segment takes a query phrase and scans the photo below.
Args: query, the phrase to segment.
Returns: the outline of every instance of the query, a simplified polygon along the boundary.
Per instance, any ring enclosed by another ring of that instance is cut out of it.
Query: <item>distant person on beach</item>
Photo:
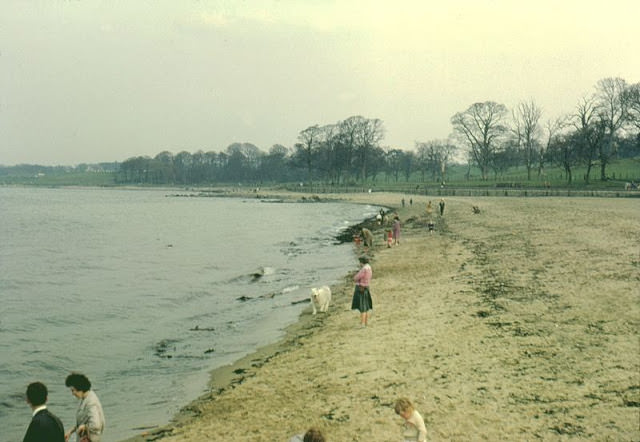
[[[399,243],[400,231],[401,224],[400,223],[399,216],[395,214],[392,228],[393,236],[393,241],[394,245],[398,245]]]
[[[430,201],[429,200],[426,207],[426,211],[427,217],[431,217],[433,210],[432,202]]]
[[[364,241],[364,242],[365,247],[372,247],[373,241],[373,236],[372,232],[368,229],[366,228],[362,228],[362,234]]]
[[[65,440],[69,439],[72,433],[76,432],[77,441],[82,441],[86,435],[91,442],[100,442],[105,426],[105,420],[102,407],[97,395],[91,389],[91,383],[87,377],[83,374],[77,373],[72,373],[65,379],[65,385],[70,388],[72,395],[80,400],[76,413],[76,425],[65,434]]]
[[[422,417],[408,398],[399,398],[395,404],[395,412],[405,420],[403,431],[403,440],[406,442],[412,441],[421,442],[426,442],[427,431]]]
[[[413,201],[411,197],[409,201],[410,206],[412,206]]]
[[[65,442],[65,435],[63,425],[59,418],[48,410],[46,404],[48,397],[48,389],[42,382],[34,382],[28,385],[26,392],[26,400],[32,410],[32,418],[22,442]]]
[[[439,203],[439,206],[440,216],[443,216],[445,207],[445,203],[444,199],[441,199]]]
[[[367,327],[371,309],[372,311],[372,300],[370,292],[370,284],[372,277],[372,270],[369,264],[368,258],[363,256],[359,258],[361,268],[358,273],[354,276],[355,286],[352,302],[352,310],[358,310],[360,313],[360,324],[362,328]]]
[[[401,202],[403,209],[405,206],[405,200],[406,199],[402,198]]]

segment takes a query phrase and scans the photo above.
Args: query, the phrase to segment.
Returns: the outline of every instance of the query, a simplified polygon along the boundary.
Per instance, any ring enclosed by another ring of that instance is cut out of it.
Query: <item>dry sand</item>
[[[447,198],[444,218],[434,213],[436,232],[428,234],[425,207],[428,198],[415,196],[413,205],[402,208],[398,194],[375,193],[321,196],[396,207],[403,223],[400,245],[388,249],[382,242],[382,230],[373,231],[377,243],[369,253],[372,258],[374,311],[369,328],[358,329],[358,314],[349,310],[352,292],[351,275],[347,275],[343,285],[333,286],[334,297],[328,313],[313,317],[308,309],[280,343],[261,350],[233,365],[214,371],[210,393],[190,405],[172,425],[138,440],[187,441],[284,441],[314,425],[325,432],[328,441],[401,441],[401,419],[393,411],[394,400],[400,396],[411,397],[426,420],[429,441],[506,440],[640,440],[640,202],[636,199],[572,198]],[[479,205],[481,212],[474,215],[471,205]]]

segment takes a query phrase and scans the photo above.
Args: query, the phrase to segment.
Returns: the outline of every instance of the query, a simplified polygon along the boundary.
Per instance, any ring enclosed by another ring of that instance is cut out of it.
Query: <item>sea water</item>
[[[357,267],[352,244],[339,244],[334,237],[345,228],[375,215],[380,207],[333,202],[322,203],[265,201],[261,199],[178,197],[165,190],[0,188],[0,441],[20,441],[32,416],[24,397],[27,384],[38,379],[49,387],[49,408],[62,419],[66,429],[74,424],[77,401],[63,384],[71,370],[87,374],[104,407],[107,423],[104,441],[119,441],[166,422],[180,409],[205,391],[210,369],[232,363],[264,345],[277,341],[306,307],[310,287],[335,283]]]

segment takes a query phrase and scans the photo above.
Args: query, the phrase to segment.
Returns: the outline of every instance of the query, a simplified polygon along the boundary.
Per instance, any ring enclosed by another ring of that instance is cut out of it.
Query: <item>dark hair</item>
[[[315,428],[310,428],[305,434],[303,438],[303,442],[325,442],[325,439],[323,435],[319,429]]]
[[[65,385],[68,387],[72,387],[79,391],[85,392],[91,390],[91,383],[88,378],[84,375],[79,373],[72,373],[68,375],[65,381]]]
[[[368,257],[363,256],[359,257],[359,262],[364,264],[369,263],[369,259],[367,258]]]
[[[43,383],[39,382],[34,382],[29,384],[27,388],[26,394],[28,402],[33,406],[39,406],[45,404],[47,400],[48,392],[47,387]]]

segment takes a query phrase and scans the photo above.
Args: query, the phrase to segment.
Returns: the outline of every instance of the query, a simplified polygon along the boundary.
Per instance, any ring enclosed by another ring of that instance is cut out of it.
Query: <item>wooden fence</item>
[[[459,196],[470,197],[580,197],[626,198],[631,197],[640,198],[640,190],[576,190],[565,188],[525,188],[511,187],[491,188],[435,187],[431,188],[419,186],[385,188],[380,186],[370,188],[358,186],[329,186],[320,185],[286,186],[286,190],[309,194],[387,192],[409,195],[432,197]]]

